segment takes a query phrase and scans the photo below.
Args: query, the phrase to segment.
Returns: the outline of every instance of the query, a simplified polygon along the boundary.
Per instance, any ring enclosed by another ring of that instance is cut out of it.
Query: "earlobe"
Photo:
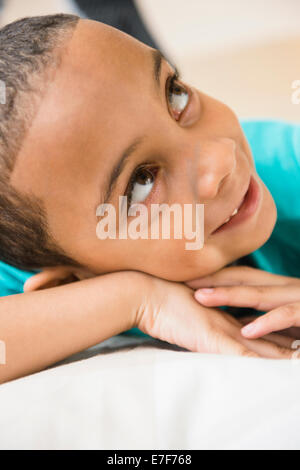
[[[69,283],[78,280],[77,276],[76,276],[71,268],[62,266],[55,267],[45,268],[40,272],[32,276],[24,283],[23,288],[23,292],[28,292],[53,287],[60,285]]]

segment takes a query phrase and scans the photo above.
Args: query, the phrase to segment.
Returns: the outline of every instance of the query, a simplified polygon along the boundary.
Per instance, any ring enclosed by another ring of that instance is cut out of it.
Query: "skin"
[[[205,307],[215,307],[223,305],[238,307],[248,307],[261,311],[266,311],[267,313],[257,318],[244,318],[243,323],[248,324],[241,330],[243,337],[254,339],[279,331],[294,338],[300,338],[300,280],[296,278],[274,274],[246,266],[235,266],[222,269],[211,275],[193,281],[188,284],[195,289],[195,299]],[[298,350],[300,342],[292,342],[292,348]],[[299,358],[299,349],[296,356]]]
[[[41,199],[45,206],[51,231],[55,239],[65,252],[84,267],[80,270],[66,266],[45,270],[44,274],[30,280],[31,286],[51,283],[54,279],[66,277],[71,272],[80,278],[114,271],[131,270],[141,271],[164,279],[183,282],[210,274],[264,244],[272,232],[276,219],[276,208],[270,193],[256,172],[251,151],[236,116],[228,106],[181,82],[193,95],[190,119],[178,121],[168,107],[165,91],[166,78],[175,71],[165,60],[161,67],[159,92],[155,87],[152,70],[152,49],[129,36],[104,24],[81,19],[78,26],[63,52],[61,63],[48,85],[18,158],[10,181],[20,192],[33,194]],[[119,196],[124,194],[133,171],[141,164],[150,163],[159,168],[154,189],[145,203],[148,207],[152,203],[204,203],[204,247],[196,251],[185,250],[186,240],[99,240],[96,236],[96,208],[102,200],[103,191],[112,169],[122,153],[134,140],[143,137],[142,143],[131,155],[115,186],[109,201],[117,207]],[[261,196],[257,212],[243,223],[219,234],[211,234],[232,212],[240,201],[252,174],[260,186]]]
[[[286,280],[275,277],[269,278],[270,288],[263,291],[267,273],[250,273],[243,267],[238,271],[222,269],[227,264],[261,246],[270,236],[276,220],[276,209],[271,195],[256,173],[250,149],[235,114],[225,105],[192,88],[193,99],[189,118],[178,120],[167,104],[164,84],[173,70],[165,61],[162,66],[159,92],[155,87],[152,71],[152,49],[114,29],[97,22],[81,20],[71,40],[65,46],[59,68],[53,72],[16,162],[10,182],[21,192],[39,197],[45,205],[51,233],[66,253],[83,265],[81,269],[68,266],[47,267],[24,283],[24,294],[8,296],[0,301],[1,338],[5,343],[9,360],[0,370],[0,383],[38,371],[62,359],[130,328],[137,327],[149,335],[196,352],[234,354],[249,357],[288,359],[292,357],[291,338],[278,335],[259,338],[273,329],[269,322],[256,331],[256,335],[241,334],[242,323],[215,307],[222,304],[255,306],[257,299],[266,302],[265,296],[272,294],[273,302],[297,300],[298,291],[292,281],[290,286],[282,287]],[[136,139],[143,137],[142,143],[130,157],[113,190],[110,201],[117,206],[118,196],[124,194],[133,171],[141,164],[153,163],[159,170],[153,191],[144,203],[148,206],[152,203],[205,203],[205,246],[199,251],[185,250],[185,240],[99,240],[96,236],[96,208],[100,202],[111,171],[123,151]],[[259,206],[255,214],[242,224],[218,234],[211,234],[238,207],[251,175],[258,181],[261,194]],[[209,299],[201,294],[199,288],[218,284],[217,295]],[[247,288],[240,291],[234,280],[244,283]],[[257,283],[255,291],[247,286],[255,278]],[[71,275],[84,280],[75,283]]]

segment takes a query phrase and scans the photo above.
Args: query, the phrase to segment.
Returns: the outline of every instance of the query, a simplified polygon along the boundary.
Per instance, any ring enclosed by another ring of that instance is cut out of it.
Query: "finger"
[[[26,292],[32,291],[54,286],[59,284],[63,280],[67,280],[71,275],[70,269],[66,267],[60,266],[55,267],[48,267],[30,277],[26,281],[23,286],[23,291]]]
[[[227,268],[224,268],[211,275],[203,277],[187,282],[188,286],[194,289],[202,287],[239,285],[285,285],[293,282],[298,283],[296,278],[269,273],[269,272],[247,266],[232,266]]]
[[[272,332],[282,330],[293,327],[300,327],[300,303],[285,305],[283,307],[277,308],[258,318],[258,319],[242,328],[241,332],[244,337],[251,338],[258,338],[266,335]]]
[[[300,339],[300,328],[298,327],[291,327],[293,328],[289,328],[282,330],[278,330],[278,335],[277,333],[273,333],[267,336],[273,336],[274,335],[282,337],[288,337],[291,342],[295,339]],[[244,326],[245,326],[250,323],[261,317],[257,316],[249,316],[241,317],[237,320]]]
[[[219,347],[219,353],[224,354],[233,355],[237,355],[245,357],[250,357],[257,358],[259,357],[271,359],[291,359],[293,353],[295,353],[291,349],[263,339],[253,340],[245,340],[240,337],[241,341],[234,339],[230,337],[226,337]]]
[[[257,339],[255,340],[248,340],[242,341],[245,347],[252,350],[257,354],[262,357],[272,359],[291,359],[294,352],[290,349],[285,347],[263,339]]]
[[[218,348],[217,352],[220,354],[230,355],[234,355],[252,358],[258,358],[261,356],[260,355],[240,342],[228,336],[224,336],[223,340],[222,341],[218,346]],[[251,343],[251,341],[248,342]]]
[[[300,286],[295,285],[277,286],[271,285],[273,286],[235,286],[225,287],[205,288],[197,290],[194,295],[196,300],[203,305],[211,307],[222,306],[250,307],[262,311],[266,311],[294,302],[300,302]]]
[[[262,338],[263,339],[273,342],[278,345],[283,347],[290,348],[293,343],[295,338],[300,338],[300,329],[294,328],[295,329],[291,328],[284,330],[280,330],[280,334],[278,333],[272,333],[267,335]],[[250,316],[246,317],[242,317],[238,319],[239,324],[246,325],[250,323],[255,321],[255,320],[260,317],[256,316]]]
[[[242,325],[246,325],[254,321],[258,318],[260,317],[258,315],[254,315],[252,316],[239,317],[239,321]]]
[[[280,335],[285,336],[287,336],[294,339],[300,339],[300,328],[298,327],[291,327],[293,328],[284,329],[286,330],[281,330],[279,331]]]
[[[291,349],[292,345],[294,341],[294,338],[280,334],[272,333],[263,337],[262,339],[273,343],[283,347],[287,349]]]

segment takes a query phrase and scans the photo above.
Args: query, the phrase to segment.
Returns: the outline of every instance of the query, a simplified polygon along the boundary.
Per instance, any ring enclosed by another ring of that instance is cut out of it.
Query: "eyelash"
[[[177,81],[179,81],[181,78],[179,71],[175,68],[175,72],[174,73],[169,75],[166,81],[165,91],[166,95],[167,97],[169,92],[169,91],[172,86],[174,86],[174,82]]]
[[[130,178],[125,194],[127,197],[127,209],[129,210],[131,204],[131,200],[133,188],[136,181],[136,178],[139,172],[144,171],[148,171],[152,175],[155,180],[156,176],[157,178],[158,168],[150,164],[142,165],[136,168]],[[168,107],[169,105],[168,100],[168,96],[169,90],[173,87],[175,82],[180,80],[180,75],[179,71],[175,67],[175,72],[169,75],[166,81],[165,90],[165,94],[167,99]]]
[[[132,194],[133,188],[136,181],[136,179],[139,173],[143,171],[148,171],[151,176],[155,179],[159,170],[158,167],[153,164],[146,164],[140,166],[136,168],[130,178],[126,191],[125,196],[127,196],[127,209],[129,210],[131,204]]]
[[[180,80],[180,74],[178,70],[176,68],[174,73],[169,75],[166,81],[166,90],[168,90],[169,89],[171,85],[173,85],[175,80]]]

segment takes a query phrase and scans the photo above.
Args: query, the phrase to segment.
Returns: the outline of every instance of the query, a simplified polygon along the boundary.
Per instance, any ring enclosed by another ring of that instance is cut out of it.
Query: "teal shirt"
[[[246,264],[270,272],[300,278],[300,124],[294,124],[280,121],[268,120],[248,120],[241,123],[252,150],[257,172],[270,191],[276,203],[278,214],[276,225],[268,241],[259,249],[247,256],[240,259],[238,264]],[[23,292],[23,284],[35,272],[21,271],[0,261],[0,296],[4,296]],[[145,336],[142,332],[136,328],[128,331],[131,333],[135,333]]]
[[[300,277],[300,124],[293,124],[277,121],[245,121],[241,124],[250,144],[253,154],[257,171],[259,175],[270,191],[275,201],[277,209],[277,220],[273,231],[267,242],[257,250],[240,260],[241,264],[247,264],[272,273],[296,277]]]
[[[32,276],[36,271],[24,271],[16,268],[5,263],[0,260],[0,296],[5,296],[23,292],[23,286],[26,280]]]

